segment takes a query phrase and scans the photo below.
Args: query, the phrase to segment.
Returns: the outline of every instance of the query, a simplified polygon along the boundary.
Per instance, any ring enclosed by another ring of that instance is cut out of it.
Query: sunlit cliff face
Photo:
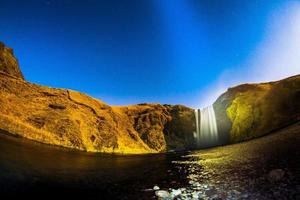
[[[16,135],[43,143],[87,151],[92,152],[99,152],[125,154],[140,154],[165,152],[170,150],[183,149],[188,147],[194,142],[188,137],[192,138],[192,133],[194,121],[193,116],[193,110],[184,106],[177,106],[154,104],[143,104],[127,106],[110,106],[102,101],[88,96],[82,93],[65,89],[57,89],[30,83],[24,80],[16,59],[13,54],[12,50],[2,45],[0,51],[0,129]]]

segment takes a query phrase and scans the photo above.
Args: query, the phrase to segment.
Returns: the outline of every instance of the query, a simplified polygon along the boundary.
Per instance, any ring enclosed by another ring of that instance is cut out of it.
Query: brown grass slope
[[[0,52],[0,128],[13,134],[44,143],[93,152],[102,152],[132,154],[155,153],[171,150],[183,149],[192,145],[193,141],[192,136],[194,128],[194,121],[193,110],[183,106],[174,106],[155,104],[144,104],[128,106],[110,106],[99,100],[78,92],[72,90],[51,88],[30,83],[25,81],[15,58],[9,48],[3,47]],[[186,122],[190,128],[176,130],[176,126]]]

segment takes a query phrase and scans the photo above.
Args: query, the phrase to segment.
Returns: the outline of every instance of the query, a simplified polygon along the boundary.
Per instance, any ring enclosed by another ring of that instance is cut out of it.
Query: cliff
[[[130,154],[158,153],[173,150],[182,150],[194,148],[197,146],[193,135],[196,129],[194,111],[193,109],[180,105],[142,104],[126,106],[111,106],[100,100],[72,90],[51,88],[27,82],[24,78],[12,50],[0,43],[0,130],[4,130],[10,133],[43,143],[77,149],[92,152],[100,152]],[[256,84],[244,84],[230,89],[218,98],[214,105],[219,134],[219,140],[218,145],[239,142],[262,136],[300,120],[300,75],[275,82]]]
[[[243,141],[262,136],[296,122],[300,120],[300,75],[292,77],[280,81],[257,84],[244,84],[230,89],[218,98],[214,105],[217,117],[218,127],[223,138],[223,143],[234,143]]]
[[[6,47],[1,41],[0,43],[0,72],[2,72],[17,78],[24,79],[23,75],[19,67],[18,61],[17,60],[14,56],[13,53],[13,49]]]
[[[72,90],[51,88],[30,83],[25,81],[19,68],[18,63],[12,53],[12,50],[2,45],[0,56],[1,63],[0,68],[0,129],[7,131],[13,134],[17,135],[43,143],[62,146],[92,152],[102,152],[132,154],[152,153],[165,152],[169,150],[181,150],[189,147],[193,145],[193,141],[194,119],[193,110],[184,106],[176,106],[153,104],[144,104],[128,106],[110,106],[99,100],[78,92]],[[187,128],[183,128],[185,124]]]

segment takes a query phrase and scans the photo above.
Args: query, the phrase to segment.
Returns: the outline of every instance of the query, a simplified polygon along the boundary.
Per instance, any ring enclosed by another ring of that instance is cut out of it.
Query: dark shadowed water
[[[136,156],[127,156],[85,153],[41,144],[24,139],[13,137],[3,132],[0,133],[0,197],[8,196],[13,197],[35,197],[40,198],[49,197],[54,199],[58,197],[90,199],[128,199],[136,200],[157,199],[152,188],[157,185],[169,195],[165,200],[175,199],[180,200],[195,200],[199,199],[210,200],[224,199],[228,200],[247,199],[269,200],[273,199],[288,200],[300,199],[300,123],[299,123],[258,139],[238,144],[185,153]]]
[[[155,198],[154,191],[143,191],[146,189],[150,189],[157,185],[161,187],[178,187],[186,182],[184,174],[184,169],[178,169],[171,161],[175,159],[177,160],[182,157],[178,154],[168,154],[136,156],[125,156],[98,154],[94,154],[70,150],[41,144],[24,139],[11,136],[1,132],[0,137],[0,192],[5,195],[22,197],[26,196],[35,197],[43,196],[52,197],[62,196],[71,197],[84,197],[87,199],[151,199]]]

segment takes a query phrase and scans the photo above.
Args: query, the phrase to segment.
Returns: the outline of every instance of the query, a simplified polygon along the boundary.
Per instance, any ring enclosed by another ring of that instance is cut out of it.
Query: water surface
[[[75,197],[82,197],[86,199],[158,199],[152,188],[157,185],[163,190],[172,194],[179,194],[173,199],[196,199],[212,200],[221,199],[231,200],[240,199],[258,199],[262,200],[277,199],[300,199],[300,122],[267,136],[243,143],[183,153],[135,156],[126,156],[88,153],[50,146],[0,133],[0,191],[2,196],[6,195],[22,197],[39,197],[44,196],[56,198],[62,196],[70,198]]]
[[[133,199],[151,199],[155,197],[154,191],[144,191],[158,185],[162,188],[173,187],[177,188],[186,183],[186,181],[183,170],[178,169],[176,165],[172,164],[172,160],[181,160],[181,154],[168,154],[150,155],[128,156],[99,154],[76,151],[66,149],[42,144],[20,138],[14,137],[3,132],[0,133],[0,193],[11,196],[38,196],[41,194],[56,197],[57,195],[71,197],[76,197],[80,196],[92,199]]]

